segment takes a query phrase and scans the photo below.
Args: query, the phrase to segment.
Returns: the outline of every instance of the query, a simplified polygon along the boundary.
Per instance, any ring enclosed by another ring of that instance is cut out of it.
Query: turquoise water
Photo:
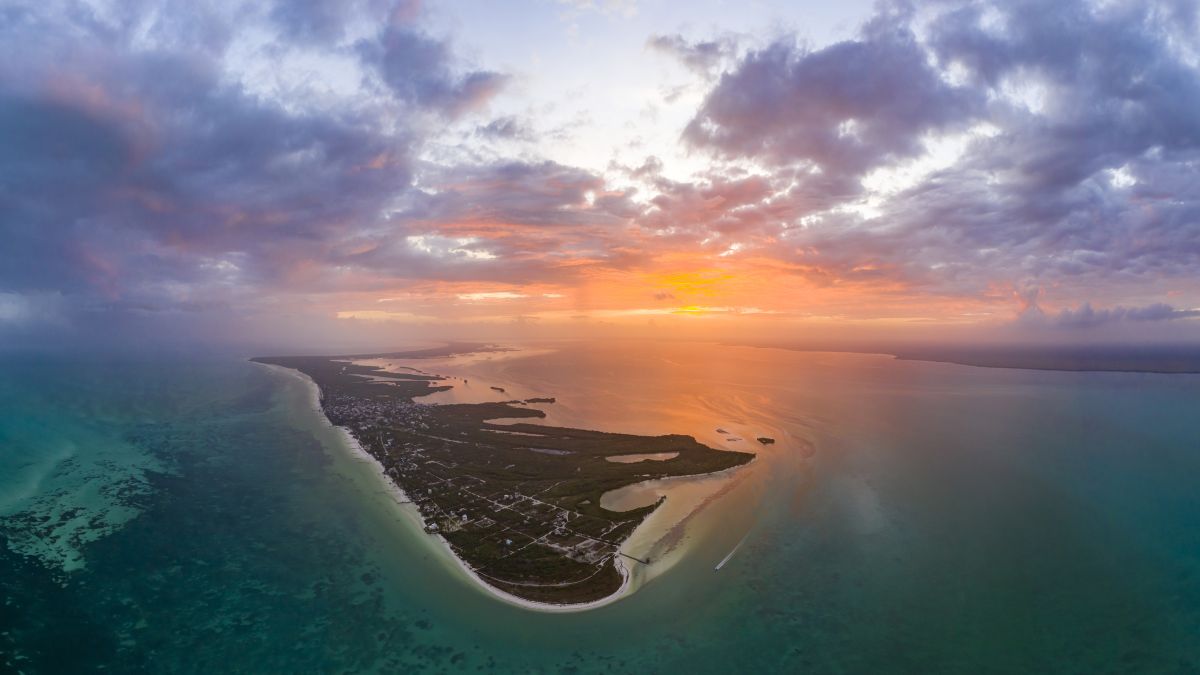
[[[530,358],[443,366],[559,398],[550,420],[641,433],[684,432],[717,444],[716,426],[776,437],[730,491],[689,522],[686,556],[628,598],[589,613],[551,616],[504,605],[465,581],[396,510],[369,466],[353,460],[310,408],[304,383],[236,359],[117,360],[2,357],[0,380],[0,669],[33,672],[642,672],[1195,672],[1200,666],[1200,379],[1193,376],[1030,372],[907,362],[867,355],[806,354],[704,345],[572,346]],[[719,573],[712,567],[745,537],[745,543]]]

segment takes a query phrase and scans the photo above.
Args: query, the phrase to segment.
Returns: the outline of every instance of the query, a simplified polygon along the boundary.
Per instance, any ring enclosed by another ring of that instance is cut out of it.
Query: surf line
[[[746,534],[724,558],[714,567],[714,571],[719,571],[735,554],[748,538],[750,533],[748,531]]]

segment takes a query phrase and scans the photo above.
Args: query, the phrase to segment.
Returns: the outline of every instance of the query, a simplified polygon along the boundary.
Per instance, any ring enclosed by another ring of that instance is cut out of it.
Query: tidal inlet
[[[1200,673],[1200,8],[1194,0],[892,0],[727,2],[660,0],[208,0],[6,0],[0,7],[0,673],[59,673],[994,674]]]

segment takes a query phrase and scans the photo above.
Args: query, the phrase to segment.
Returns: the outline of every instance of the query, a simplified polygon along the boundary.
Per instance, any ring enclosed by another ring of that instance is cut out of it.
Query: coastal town
[[[419,511],[428,534],[442,537],[454,553],[485,583],[522,599],[561,605],[591,602],[614,594],[623,583],[618,559],[630,565],[650,562],[621,552],[621,545],[658,503],[626,511],[609,511],[600,504],[603,493],[644,481],[673,476],[706,474],[750,462],[753,454],[716,450],[680,434],[650,437],[546,426],[522,421],[546,416],[534,405],[553,405],[555,397],[438,405],[418,402],[419,397],[455,386],[449,379],[409,369],[398,373],[355,362],[363,357],[270,357],[256,361],[297,369],[312,378],[321,390],[321,408],[332,423],[347,429]],[[647,455],[671,457],[663,461],[631,461]],[[414,358],[409,352],[391,357]]]

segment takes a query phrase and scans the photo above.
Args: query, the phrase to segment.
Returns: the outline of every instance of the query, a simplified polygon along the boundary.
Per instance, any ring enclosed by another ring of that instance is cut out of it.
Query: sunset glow
[[[21,341],[43,334],[180,339],[372,343],[404,335],[439,336],[475,325],[483,334],[586,335],[592,329],[631,334],[671,325],[695,337],[743,331],[791,338],[841,325],[845,337],[921,337],[947,325],[970,335],[1049,341],[1193,338],[1200,306],[1195,166],[1198,143],[1195,15],[1170,4],[1069,2],[1029,11],[1020,3],[840,3],[836,10],[786,5],[750,13],[719,2],[692,3],[686,16],[665,3],[557,1],[520,3],[315,3],[313,7],[218,3],[171,17],[93,1],[77,12],[32,2],[7,22],[0,70],[5,146],[4,265],[0,283],[0,330]],[[1140,45],[1119,55],[1104,44]]]

